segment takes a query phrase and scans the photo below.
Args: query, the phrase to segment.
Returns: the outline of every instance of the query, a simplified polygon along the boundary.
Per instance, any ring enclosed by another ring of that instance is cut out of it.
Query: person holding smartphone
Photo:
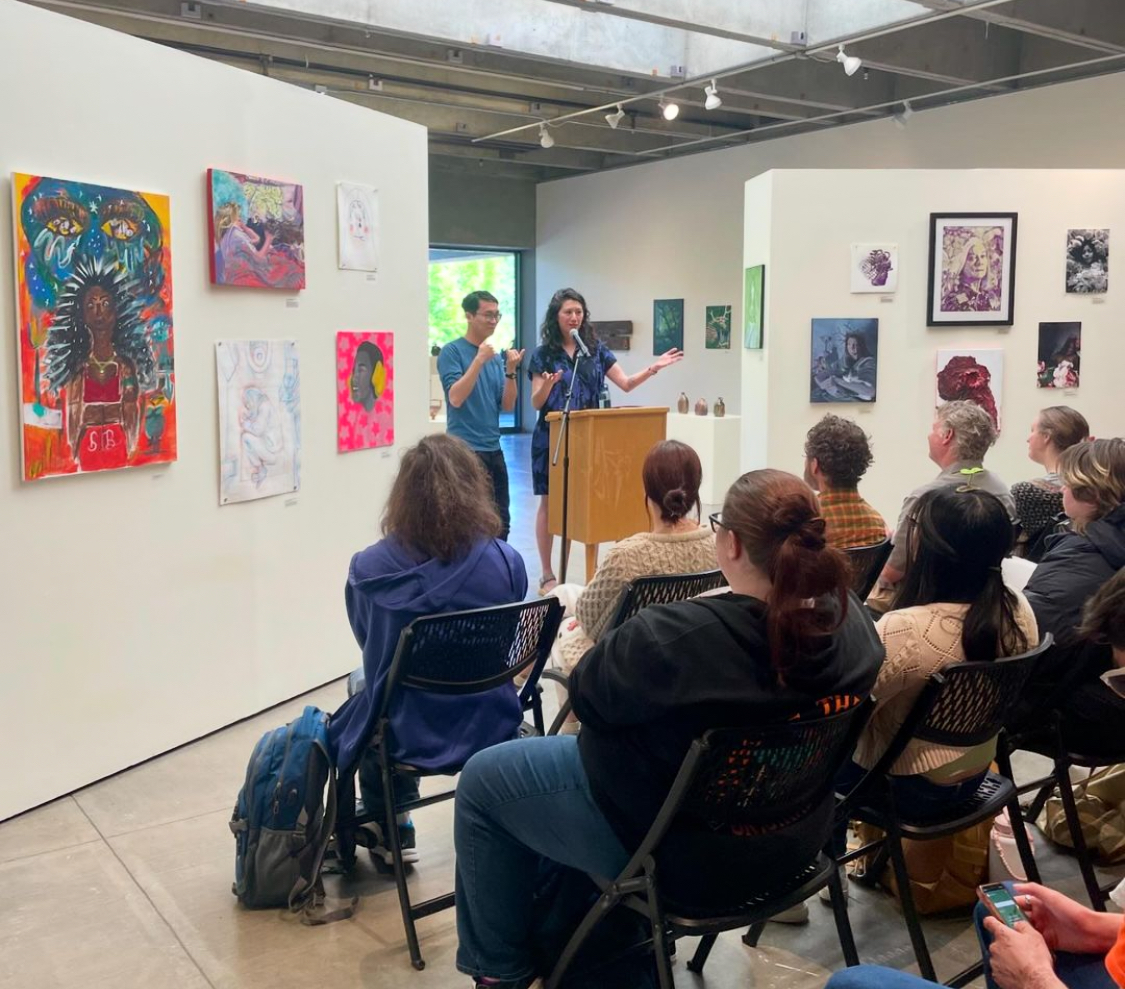
[[[1036,883],[1003,884],[1012,891],[1016,907],[1024,918],[1009,926],[982,904],[977,910],[977,924],[985,959],[985,980],[990,989],[1118,989],[1125,986],[1125,932],[1123,915],[1097,912],[1056,891]],[[923,989],[939,985],[910,974],[876,966],[858,966],[834,974],[824,989]],[[1125,904],[1125,882],[1110,894],[1115,903]],[[1011,909],[1000,912],[1011,917]]]

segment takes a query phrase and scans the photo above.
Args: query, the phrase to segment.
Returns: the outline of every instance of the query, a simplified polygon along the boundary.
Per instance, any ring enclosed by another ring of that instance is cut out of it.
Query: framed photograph
[[[1014,303],[1017,213],[981,213],[933,214],[930,219],[930,237],[927,326],[1013,325]]]
[[[759,265],[744,269],[744,318],[743,327],[744,349],[763,350],[764,328],[764,287],[765,265]]]
[[[730,305],[706,306],[705,335],[705,349],[730,350],[730,337],[732,310]]]
[[[1076,294],[1103,294],[1108,291],[1109,229],[1068,229],[1066,255],[1066,292]]]
[[[1081,322],[1040,322],[1039,327],[1037,386],[1041,388],[1071,389],[1079,386],[1081,355]]]
[[[682,350],[684,341],[684,299],[679,299],[654,300],[654,316],[653,355],[658,356],[674,348]]]
[[[862,244],[851,244],[850,289],[852,294],[869,293],[889,294],[896,291],[899,265],[897,244],[887,243],[874,244],[870,243]]]
[[[811,403],[874,402],[876,398],[879,324],[877,319],[826,319],[814,318],[812,322],[810,399]]]

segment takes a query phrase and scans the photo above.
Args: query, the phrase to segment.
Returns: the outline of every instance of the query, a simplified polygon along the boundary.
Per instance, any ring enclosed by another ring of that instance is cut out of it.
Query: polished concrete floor
[[[451,910],[419,922],[426,969],[416,973],[409,964],[392,880],[362,857],[353,876],[328,878],[328,895],[361,898],[355,918],[322,927],[305,927],[283,912],[242,910],[230,893],[234,846],[227,824],[252,746],[263,732],[294,717],[307,702],[332,710],[345,695],[342,680],[0,825],[0,987],[110,989],[251,989],[314,985],[360,989],[465,986],[452,964],[457,941]],[[682,963],[693,946],[685,945],[676,968],[676,986],[817,988],[842,963],[829,909],[814,901],[807,926],[769,925],[757,950],[742,946],[737,931],[721,937],[701,979],[686,972]],[[850,914],[863,961],[908,968],[913,958],[897,906],[887,895],[852,885]],[[418,899],[449,890],[452,883],[451,804],[423,809],[417,816],[421,860],[409,880]],[[526,437],[507,440],[513,484],[513,543],[524,553],[532,581],[536,575]],[[965,914],[925,921],[940,974],[950,974],[976,958],[978,951]],[[1040,838],[1038,845],[1045,879],[1071,893],[1079,889],[1074,860],[1055,852]]]

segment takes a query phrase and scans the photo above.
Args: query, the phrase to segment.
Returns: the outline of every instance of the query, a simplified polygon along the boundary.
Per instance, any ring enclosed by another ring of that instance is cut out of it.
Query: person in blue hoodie
[[[490,482],[478,458],[462,440],[434,434],[405,452],[387,503],[382,524],[383,539],[352,557],[345,592],[348,619],[363,653],[363,684],[329,720],[329,742],[341,778],[357,770],[364,807],[379,818],[385,804],[378,760],[368,746],[380,708],[392,660],[401,631],[415,618],[460,610],[508,604],[523,600],[527,591],[526,569],[520,554],[498,538],[502,526],[492,499]],[[506,684],[486,693],[466,696],[404,691],[390,714],[394,744],[393,759],[434,773],[461,765],[473,752],[517,736],[522,714],[515,686]],[[398,805],[418,797],[418,777],[396,773],[395,801]],[[399,817],[405,862],[417,862],[416,837],[408,815]],[[390,852],[377,819],[372,856],[391,864]]]

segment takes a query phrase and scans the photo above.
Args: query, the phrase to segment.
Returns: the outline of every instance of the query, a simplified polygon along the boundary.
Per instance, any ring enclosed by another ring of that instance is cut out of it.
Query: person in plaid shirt
[[[883,517],[861,497],[858,491],[858,483],[873,460],[867,436],[856,423],[829,413],[806,434],[804,479],[818,494],[821,513],[826,523],[826,536],[831,547],[842,549],[873,545],[887,539],[888,531]]]

